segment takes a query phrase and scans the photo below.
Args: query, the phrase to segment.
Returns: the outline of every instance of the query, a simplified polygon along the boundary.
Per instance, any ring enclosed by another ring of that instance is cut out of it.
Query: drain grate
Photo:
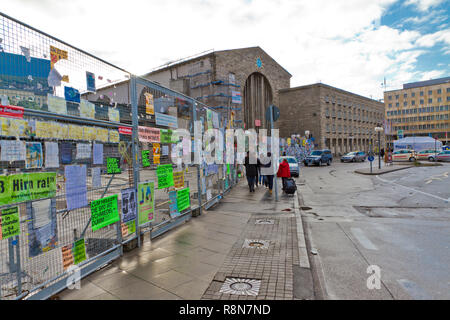
[[[243,248],[260,249],[268,249],[270,244],[271,243],[267,240],[251,239],[245,239],[243,246]]]
[[[257,225],[272,225],[274,224],[274,220],[272,219],[257,219],[255,223]]]
[[[237,295],[241,295],[256,296],[258,295],[261,284],[261,280],[252,279],[232,278],[226,278],[226,279],[220,290],[221,293]]]

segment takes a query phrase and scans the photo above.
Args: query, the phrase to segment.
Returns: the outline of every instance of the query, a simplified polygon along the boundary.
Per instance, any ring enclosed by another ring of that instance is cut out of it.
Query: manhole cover
[[[255,223],[255,224],[260,225],[272,225],[274,224],[274,220],[270,219],[257,219]]]
[[[261,280],[250,279],[232,278],[227,278],[222,286],[220,290],[221,293],[237,295],[242,295],[257,296],[261,285]]]
[[[269,241],[265,240],[251,239],[245,239],[243,246],[243,248],[263,249],[268,249],[270,244]]]

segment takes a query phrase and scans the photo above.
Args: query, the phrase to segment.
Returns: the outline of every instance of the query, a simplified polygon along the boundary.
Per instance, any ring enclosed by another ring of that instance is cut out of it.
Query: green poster
[[[19,211],[18,207],[13,207],[9,208],[0,210],[0,240],[9,238],[20,234],[20,228]]]
[[[118,208],[118,195],[111,196],[92,201],[91,204],[91,218],[92,230],[95,231],[102,228],[112,224],[120,220]]]
[[[142,164],[144,168],[147,167],[149,167],[151,165],[150,158],[150,150],[142,150]]]
[[[77,240],[79,241],[74,242],[72,251],[73,255],[74,263],[76,265],[86,260],[86,253],[85,240],[83,239]]]
[[[173,173],[173,169],[172,164],[169,164],[165,165],[158,165],[157,169],[158,189],[168,188],[172,186],[174,186]]]
[[[161,129],[160,132],[160,142],[168,144],[177,143],[179,139],[178,138],[177,134],[172,131],[173,130],[167,129]]]
[[[138,221],[139,225],[145,224],[154,220],[155,202],[155,186],[154,182],[143,182],[138,184]]]
[[[227,164],[227,175],[231,174],[230,173],[230,166],[231,165]]]
[[[6,176],[0,176],[0,205],[16,203],[53,197],[56,195],[56,173],[42,172],[38,173],[31,173],[17,174]]]
[[[181,190],[178,190],[177,193],[177,203],[178,211],[181,212],[190,207],[190,192],[189,188],[185,188]]]
[[[119,174],[121,173],[120,162],[120,158],[118,157],[111,157],[107,158],[107,174]]]

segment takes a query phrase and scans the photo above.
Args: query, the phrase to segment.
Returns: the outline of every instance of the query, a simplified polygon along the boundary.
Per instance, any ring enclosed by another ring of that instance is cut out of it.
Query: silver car
[[[350,152],[341,157],[341,162],[360,162],[358,161],[364,162],[367,156],[365,153],[366,152]]]

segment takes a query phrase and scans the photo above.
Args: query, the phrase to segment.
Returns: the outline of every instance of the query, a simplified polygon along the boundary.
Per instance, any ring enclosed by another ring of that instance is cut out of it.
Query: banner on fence
[[[92,201],[91,204],[91,218],[92,230],[95,231],[110,225],[120,220],[118,209],[118,195],[113,195],[111,196]]]
[[[186,189],[178,190],[177,193],[177,205],[179,212],[181,212],[190,207],[190,192],[189,188],[184,188]]]
[[[0,240],[5,239],[16,236],[20,234],[19,207],[9,207],[11,208],[0,209]]]
[[[136,219],[136,214],[137,208],[136,201],[137,203],[136,196],[136,190],[133,188],[129,188],[127,189],[123,189],[121,190],[122,200],[122,222],[127,222]]]
[[[108,157],[107,160],[107,174],[119,174],[121,173],[120,162],[120,158],[118,157]]]
[[[139,142],[153,143],[157,143],[160,142],[160,129],[156,128],[147,127],[143,126],[139,126],[138,129]]]
[[[138,183],[138,215],[139,219],[138,221],[140,225],[150,222],[154,220],[155,201],[154,197],[155,193],[155,187],[154,182],[147,181],[149,182]]]

